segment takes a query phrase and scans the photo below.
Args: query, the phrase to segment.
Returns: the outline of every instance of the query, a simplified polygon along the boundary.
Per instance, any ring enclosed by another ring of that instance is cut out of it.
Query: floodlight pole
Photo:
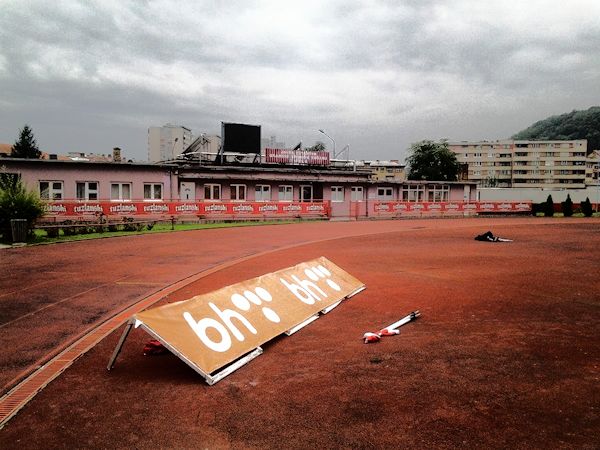
[[[323,134],[331,140],[333,144],[333,153],[335,159],[336,151],[336,143],[334,139],[326,133],[323,129],[319,129],[318,131]]]

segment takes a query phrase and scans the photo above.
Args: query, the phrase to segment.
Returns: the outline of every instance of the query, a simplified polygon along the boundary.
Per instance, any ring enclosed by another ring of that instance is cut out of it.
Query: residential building
[[[190,129],[185,127],[171,124],[166,124],[161,127],[150,127],[148,130],[148,161],[153,162],[161,162],[174,160],[192,143],[193,139],[192,133]]]
[[[589,154],[587,158],[586,169],[586,184],[594,186],[600,186],[600,150],[594,150]]]
[[[483,187],[542,188],[563,188],[576,189],[585,188],[586,180],[586,164],[587,140],[572,140],[568,141],[552,140],[541,141],[523,140],[498,140],[500,141],[455,142],[449,143],[449,148],[456,154],[459,163],[468,165],[468,179],[476,182]]]
[[[362,167],[371,171],[373,179],[379,181],[393,181],[400,182],[406,180],[405,165],[401,164],[398,160],[365,160],[363,161],[356,161],[357,167]]]

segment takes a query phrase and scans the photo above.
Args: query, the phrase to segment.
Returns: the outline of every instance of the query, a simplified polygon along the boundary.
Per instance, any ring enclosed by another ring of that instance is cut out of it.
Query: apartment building
[[[589,154],[587,158],[586,171],[586,184],[593,186],[600,186],[600,150],[594,150]]]
[[[406,180],[406,176],[405,165],[400,163],[398,160],[365,160],[356,162],[357,167],[370,170],[372,174],[372,179],[378,181],[388,181],[401,182]]]
[[[153,162],[168,161],[176,159],[177,155],[181,154],[192,142],[193,138],[191,130],[185,127],[171,124],[166,124],[161,127],[150,127],[148,130],[148,161]]]
[[[457,156],[459,163],[468,165],[468,180],[477,182],[482,187],[539,188],[554,189],[576,189],[586,188],[587,140],[579,140],[562,141],[556,140],[538,141],[522,140],[497,140],[499,141],[457,142],[449,143],[449,147]]]

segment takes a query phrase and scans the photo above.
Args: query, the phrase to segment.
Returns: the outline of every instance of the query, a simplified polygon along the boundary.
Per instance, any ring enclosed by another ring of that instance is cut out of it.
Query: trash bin
[[[27,236],[27,219],[11,219],[11,226],[13,243],[22,242],[26,242]]]

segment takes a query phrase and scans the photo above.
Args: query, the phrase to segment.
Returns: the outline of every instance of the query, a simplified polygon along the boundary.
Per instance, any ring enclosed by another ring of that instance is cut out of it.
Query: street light
[[[336,144],[334,139],[326,133],[323,129],[319,129],[318,131],[323,134],[331,140],[333,144],[333,153],[335,159],[336,151]]]

